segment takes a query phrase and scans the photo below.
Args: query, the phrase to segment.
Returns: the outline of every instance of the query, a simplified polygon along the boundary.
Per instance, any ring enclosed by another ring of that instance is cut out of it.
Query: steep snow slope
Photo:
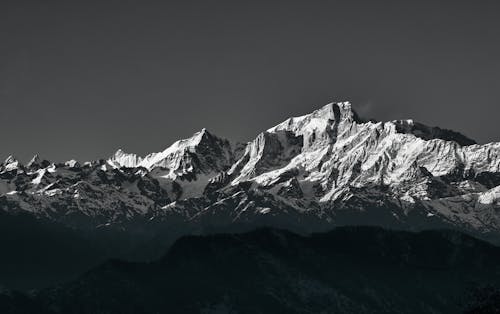
[[[72,225],[92,227],[103,226],[126,228],[134,227],[145,228],[150,224],[185,226],[199,230],[232,226],[272,225],[300,230],[313,231],[341,224],[369,224],[418,229],[437,226],[447,226],[482,234],[492,234],[500,240],[500,194],[500,142],[481,145],[456,132],[428,126],[409,120],[381,122],[361,120],[348,102],[328,104],[309,114],[291,118],[261,133],[243,149],[213,135],[204,129],[187,139],[177,141],[163,151],[142,157],[119,150],[107,160],[86,163],[82,166],[73,160],[64,164],[55,164],[35,158],[26,167],[10,156],[0,167],[0,207],[7,211],[25,211]]]
[[[498,195],[489,190],[500,184],[500,143],[480,145],[456,132],[423,126],[410,120],[383,122],[362,121],[353,110],[349,102],[329,104],[310,114],[289,119],[261,134],[248,145],[244,155],[229,172],[233,186],[249,180],[258,186],[272,192],[294,191],[284,196],[288,200],[295,198],[299,200],[293,204],[306,211],[318,204],[334,220],[335,212],[343,208],[367,209],[371,207],[398,207],[402,212],[393,212],[394,216],[407,216],[410,209],[426,210],[429,217],[440,216],[445,220],[470,226],[485,231],[497,230],[499,219],[495,212],[498,207]],[[490,196],[487,208],[481,203],[466,201],[470,199],[484,199],[483,194]]]
[[[180,197],[185,198],[200,196],[211,178],[215,177],[219,173],[229,168],[233,161],[233,152],[229,141],[224,139],[219,138],[209,133],[205,128],[196,133],[190,138],[177,141],[162,152],[149,154],[143,158],[133,154],[124,153],[120,148],[107,162],[115,168],[126,167],[146,168],[150,173],[152,177],[158,179],[161,185],[176,199]]]

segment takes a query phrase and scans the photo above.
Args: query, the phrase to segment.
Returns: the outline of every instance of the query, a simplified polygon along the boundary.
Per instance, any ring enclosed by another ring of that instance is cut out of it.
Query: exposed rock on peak
[[[240,171],[238,181],[249,179],[257,175],[270,171],[274,169],[278,169],[289,163],[292,158],[300,154],[303,144],[303,136],[294,134],[293,132],[286,130],[272,130],[259,134],[256,139],[248,144],[244,154],[240,159],[240,163],[246,160],[246,164]],[[236,168],[233,168],[231,173],[236,172]]]
[[[6,160],[1,164],[0,165],[0,172],[9,172],[15,170],[17,170],[22,167],[22,164],[13,156],[11,155],[6,158]]]
[[[35,154],[32,158],[27,164],[26,166],[28,167],[28,168],[38,164],[41,161],[39,155],[37,154]]]
[[[169,147],[163,151],[158,153],[153,153],[143,158],[138,165],[149,169],[159,167],[171,170],[172,176],[189,172],[206,172],[212,169],[222,170],[220,168],[227,168],[232,159],[232,151],[229,141],[224,139],[218,138],[210,133],[205,129],[203,129],[189,138],[177,141]]]
[[[77,161],[73,159],[71,160],[69,160],[64,163],[64,165],[70,168],[76,168],[80,167],[80,163]]]
[[[382,122],[361,120],[349,102],[328,104],[306,115],[290,118],[260,134],[246,145],[235,146],[204,129],[185,139],[177,141],[162,151],[142,157],[119,150],[106,161],[90,162],[76,169],[76,161],[35,170],[4,173],[5,169],[17,169],[21,165],[12,157],[0,167],[0,205],[5,211],[14,208],[57,220],[68,220],[74,216],[92,225],[108,224],[121,226],[141,217],[158,224],[163,229],[163,224],[199,228],[216,228],[225,224],[269,225],[311,231],[342,224],[369,224],[416,229],[430,225],[450,226],[481,234],[496,233],[500,242],[500,143],[481,145],[456,132],[428,126],[408,120]],[[38,156],[29,166],[40,162]]]
[[[429,127],[421,123],[415,122],[410,119],[408,120],[398,120],[394,121],[396,126],[396,130],[401,133],[413,134],[414,135],[425,140],[439,139],[447,141],[452,141],[457,142],[460,146],[465,146],[477,144],[477,142],[457,132],[451,130],[443,129],[436,127]]]
[[[5,165],[18,162],[16,158],[12,155],[9,155],[5,160],[3,163]]]
[[[38,154],[35,154],[33,158],[26,164],[26,167],[31,170],[37,170],[43,168],[49,167],[50,166],[50,162],[46,160],[42,160],[39,156]]]
[[[120,147],[108,160],[108,162],[112,165],[119,168],[119,167],[123,167],[132,168],[137,167],[142,160],[143,159],[135,154],[125,153]]]

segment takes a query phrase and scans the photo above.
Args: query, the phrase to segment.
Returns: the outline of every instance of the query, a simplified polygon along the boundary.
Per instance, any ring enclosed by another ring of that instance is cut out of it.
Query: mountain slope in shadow
[[[457,232],[442,230],[416,233],[386,230],[373,227],[344,227],[328,232],[305,237],[286,231],[271,229],[260,229],[249,233],[183,237],[175,243],[163,258],[153,263],[132,263],[114,260],[105,263],[70,283],[37,292],[30,296],[6,293],[0,298],[0,309],[4,313],[28,313],[34,310],[44,313],[458,313],[467,311],[488,313],[497,304],[498,296],[493,293],[500,283],[500,248]]]

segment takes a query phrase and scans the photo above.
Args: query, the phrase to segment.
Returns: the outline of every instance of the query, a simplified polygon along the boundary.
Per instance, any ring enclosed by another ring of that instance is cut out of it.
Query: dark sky
[[[179,138],[187,137],[204,126],[217,135],[245,141],[290,116],[305,114],[332,100],[351,100],[362,116],[382,120],[410,118],[429,124],[457,130],[483,143],[500,140],[500,1],[281,1],[113,1],[4,1],[0,1],[0,159],[12,153],[25,161],[38,151],[43,157],[58,161],[70,159],[86,160],[106,157],[119,147],[142,154],[163,149]]]

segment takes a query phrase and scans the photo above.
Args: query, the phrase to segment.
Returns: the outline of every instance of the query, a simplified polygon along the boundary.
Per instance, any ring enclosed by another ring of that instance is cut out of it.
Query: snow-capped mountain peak
[[[9,155],[5,160],[3,163],[5,165],[13,163],[18,162],[17,160],[13,155]]]
[[[39,163],[40,162],[40,158],[38,154],[35,154],[32,158],[26,165],[27,167],[31,167]]]
[[[189,159],[189,155],[203,155],[212,153],[221,156],[213,156],[227,159],[231,157],[231,149],[229,141],[219,138],[211,134],[205,128],[200,131],[195,133],[192,137],[176,141],[164,150],[157,153],[152,153],[144,157],[140,157],[135,154],[127,153],[120,149],[108,160],[113,165],[123,167],[143,167],[150,170],[157,168],[162,168],[169,169],[173,171],[177,170],[186,159]]]
[[[49,167],[51,163],[49,161],[39,158],[41,157],[37,154],[35,154],[31,160],[26,164],[26,168],[30,170],[36,170]]]
[[[274,127],[267,130],[267,132],[272,133],[279,131],[286,131],[294,133],[297,136],[302,136],[304,140],[304,149],[307,149],[334,142],[338,136],[339,132],[355,123],[360,121],[359,117],[353,109],[350,102],[340,102],[338,103],[330,103],[312,112],[312,113],[297,117],[293,117],[288,119]]]
[[[19,169],[22,165],[14,156],[10,155],[5,160],[0,166],[0,171],[3,172],[7,172]]]
[[[119,168],[122,167],[133,168],[138,166],[142,160],[142,158],[141,157],[136,155],[137,154],[128,153],[124,152],[120,147],[108,160],[108,163],[115,167]]]
[[[209,132],[204,128],[187,139],[178,140],[161,152],[148,154],[144,157],[137,156],[136,154],[126,153],[121,149],[108,159],[107,163],[115,168],[127,167],[128,168],[143,168],[150,172],[150,176],[159,180],[161,186],[171,193],[172,198],[176,199],[180,197],[184,198],[202,194],[205,187],[211,179],[229,168],[234,160],[234,154],[233,149],[229,141],[218,137]]]
[[[437,223],[479,233],[496,232],[500,241],[500,193],[500,143],[480,145],[460,133],[422,124],[409,119],[381,122],[361,119],[348,101],[328,104],[308,114],[290,118],[260,133],[242,149],[204,129],[187,138],[175,142],[162,151],[142,157],[119,149],[106,161],[89,162],[80,167],[74,162],[43,167],[37,170],[12,172],[0,177],[0,206],[6,210],[16,208],[56,219],[77,213],[89,217],[89,224],[99,216],[99,223],[120,224],[139,216],[168,223],[174,221],[192,226],[198,224],[218,225],[236,223],[259,223],[314,230],[340,224],[369,224],[419,228],[430,223]],[[13,157],[2,164],[0,173],[23,167]],[[38,156],[28,166],[41,163]]]

